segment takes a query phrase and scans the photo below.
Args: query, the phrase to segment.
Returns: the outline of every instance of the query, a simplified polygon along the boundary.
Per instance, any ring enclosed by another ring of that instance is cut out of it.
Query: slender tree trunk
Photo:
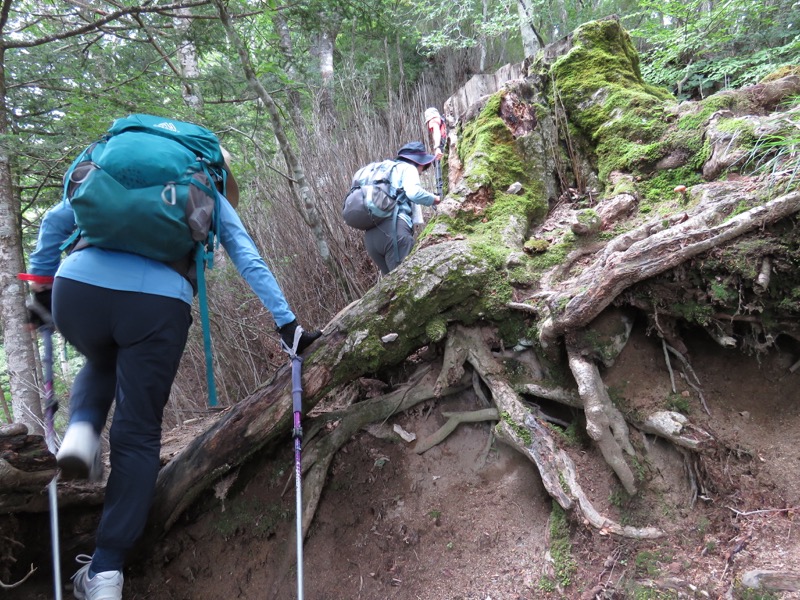
[[[391,59],[388,46],[388,38],[384,37],[384,49],[386,66],[387,70],[386,85],[388,108],[388,112],[391,119],[393,115],[393,79]]]
[[[405,89],[406,85],[405,80],[405,74],[403,61],[403,57],[400,34],[399,31],[396,34],[395,44],[397,57],[398,67],[398,75],[397,89],[401,92]]]
[[[330,127],[336,122],[333,86],[334,73],[333,58],[334,44],[337,33],[338,25],[335,27],[331,27],[319,32],[316,37],[315,42],[315,52],[319,58],[319,65],[321,80],[321,87],[319,97],[319,109],[323,120]]]
[[[322,222],[303,168],[294,151],[285,132],[278,108],[272,97],[259,80],[252,65],[249,54],[233,25],[223,0],[215,0],[221,20],[230,41],[238,52],[247,81],[267,109],[274,133],[293,178],[291,182],[294,203],[303,219],[312,232],[321,258],[326,267],[336,280],[347,297],[351,300],[348,286],[331,254],[324,234]]]
[[[27,325],[25,305],[25,289],[17,274],[24,271],[20,226],[20,211],[19,198],[13,186],[10,153],[8,142],[10,134],[5,84],[4,49],[0,48],[0,321],[3,331],[3,345],[6,355],[14,420],[26,424],[31,433],[42,433],[42,411],[39,392],[36,383],[36,363],[31,334]]]
[[[0,407],[2,408],[3,414],[5,418],[6,423],[12,423],[13,419],[8,402],[6,398],[5,391],[1,386],[0,388]]]
[[[290,30],[284,17],[280,11],[276,10],[273,16],[273,22],[275,30],[278,35],[279,47],[286,61],[285,70],[291,82],[287,92],[287,96],[289,103],[289,111],[296,131],[298,136],[302,136],[306,132],[302,115],[300,94],[294,86],[294,82],[300,81],[298,75],[295,65],[295,59]]]
[[[482,32],[480,36],[480,49],[479,72],[484,73],[486,72],[487,50],[487,46],[488,42],[486,34]],[[482,20],[485,27],[488,19],[488,0],[482,0]]]

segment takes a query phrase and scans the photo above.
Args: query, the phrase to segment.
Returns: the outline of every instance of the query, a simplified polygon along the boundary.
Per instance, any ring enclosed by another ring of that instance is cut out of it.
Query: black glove
[[[291,350],[295,342],[295,331],[300,327],[296,319],[278,328],[283,343]],[[297,347],[296,352],[301,353],[314,341],[321,336],[321,331],[306,331],[301,329],[301,333]]]
[[[28,322],[38,328],[44,325],[52,325],[52,289],[47,289],[42,291],[36,292],[31,295],[26,302],[26,306],[28,310]]]

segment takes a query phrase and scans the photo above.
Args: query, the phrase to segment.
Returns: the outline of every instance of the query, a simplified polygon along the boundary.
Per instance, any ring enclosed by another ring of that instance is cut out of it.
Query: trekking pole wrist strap
[[[303,328],[298,324],[294,332],[294,336],[292,346],[288,346],[281,338],[281,345],[282,349],[286,352],[293,358],[297,356],[297,352],[299,347],[300,340],[304,332]]]

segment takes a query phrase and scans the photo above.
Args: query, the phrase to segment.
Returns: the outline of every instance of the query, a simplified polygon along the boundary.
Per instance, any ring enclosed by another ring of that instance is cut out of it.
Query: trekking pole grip
[[[295,429],[294,433],[294,437],[298,437],[302,438],[302,430],[300,425],[300,421],[302,414],[302,370],[301,368],[303,360],[301,356],[295,354],[292,358],[292,394],[293,402],[294,424]]]

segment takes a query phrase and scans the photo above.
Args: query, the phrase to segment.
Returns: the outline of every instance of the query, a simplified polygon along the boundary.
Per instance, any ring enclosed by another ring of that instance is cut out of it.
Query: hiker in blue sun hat
[[[151,258],[152,249],[137,249],[136,229],[105,239],[81,210],[93,200],[95,214],[109,204],[108,189],[116,189],[115,203],[136,194],[135,203],[154,202],[160,216],[171,206],[184,204],[178,215],[205,201],[211,202],[197,214],[206,215],[205,236],[212,227],[229,258],[275,320],[282,341],[296,352],[303,352],[321,333],[302,330],[279,285],[234,210],[240,192],[230,169],[230,159],[213,133],[196,125],[148,115],[135,115],[115,121],[109,135],[86,149],[65,175],[64,198],[44,215],[35,251],[30,256],[30,274],[39,276],[31,290],[44,300],[52,287],[52,315],[58,331],[87,359],[71,389],[69,424],[56,458],[63,479],[101,479],[100,438],[113,402],[115,408],[109,432],[111,464],[93,556],[80,555],[77,561],[85,564],[73,575],[74,595],[78,600],[121,600],[125,559],[144,530],[160,468],[162,415],[187,341],[195,285],[180,263]],[[112,181],[118,171],[133,181],[154,179],[136,192]],[[81,235],[73,251],[61,262],[61,249],[78,225]],[[144,227],[137,225],[143,237],[162,226],[158,215]],[[183,244],[185,240],[159,235],[150,238],[169,247]],[[185,225],[189,248],[199,240],[192,225]],[[169,165],[175,165],[175,174],[165,172]],[[109,228],[128,223],[107,222]]]
[[[421,186],[420,175],[430,167],[434,160],[434,156],[427,153],[423,142],[416,141],[405,144],[397,151],[397,166],[391,173],[391,187],[397,191],[397,219],[387,218],[365,232],[365,245],[369,256],[377,265],[383,274],[388,274],[398,266],[410,253],[414,243],[412,219],[412,203],[425,206],[438,205],[441,200],[440,196],[427,191]]]

